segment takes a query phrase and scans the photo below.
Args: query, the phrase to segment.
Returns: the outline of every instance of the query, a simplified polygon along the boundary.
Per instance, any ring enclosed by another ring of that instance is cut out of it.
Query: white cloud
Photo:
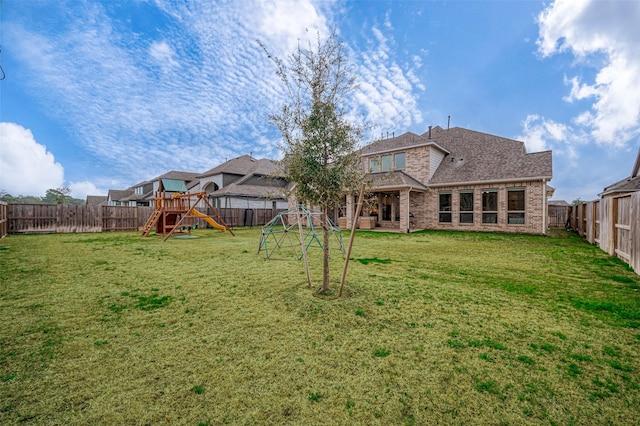
[[[540,31],[538,42],[539,51],[545,56],[566,52],[573,54],[581,66],[596,68],[597,72],[593,81],[586,81],[581,75],[566,79],[571,88],[570,94],[564,99],[568,101],[593,99],[591,109],[580,114],[574,123],[586,127],[596,142],[617,146],[623,146],[640,133],[640,42],[640,1],[556,0],[539,15],[538,20]]]
[[[528,152],[537,152],[547,150],[553,150],[554,154],[568,159],[570,164],[575,164],[578,157],[578,153],[576,146],[585,140],[577,136],[571,127],[561,123],[556,122],[538,115],[533,114],[528,116],[522,123],[523,133],[515,138],[524,142]]]
[[[78,143],[112,172],[111,178],[134,183],[171,170],[204,171],[230,158],[253,151],[264,157],[278,158],[280,154],[274,141],[278,139],[275,129],[268,124],[268,116],[284,99],[273,65],[255,40],[262,40],[274,55],[283,58],[301,43],[315,42],[317,34],[326,35],[333,26],[333,14],[343,6],[337,2],[323,0],[210,2],[175,3],[158,0],[147,6],[163,16],[163,23],[150,34],[133,33],[129,23],[114,15],[106,3],[50,2],[51,21],[61,23],[52,30],[36,26],[25,17],[17,17],[2,27],[6,43],[12,45],[24,72],[24,83],[50,115],[65,126]],[[389,49],[393,27],[388,16],[381,29],[369,30],[370,44],[357,55],[350,51],[363,87],[358,107],[371,123],[391,129],[422,121],[414,91],[425,90],[415,72],[422,64],[419,56],[399,66]]]
[[[175,53],[171,46],[164,41],[160,42],[153,42],[149,47],[149,55],[154,59],[164,72],[170,72],[174,68],[180,67],[175,58]]]
[[[15,196],[21,195],[44,196],[47,189],[56,188],[62,186],[64,181],[64,170],[61,164],[55,161],[54,155],[46,150],[45,146],[36,141],[31,131],[17,124],[8,122],[0,122],[0,146],[1,150],[0,161],[0,188]]]
[[[71,191],[70,195],[74,198],[79,199],[86,199],[86,195],[107,195],[107,190],[102,190],[97,188],[96,185],[91,182],[87,181],[83,181],[79,182],[71,182],[68,186]]]

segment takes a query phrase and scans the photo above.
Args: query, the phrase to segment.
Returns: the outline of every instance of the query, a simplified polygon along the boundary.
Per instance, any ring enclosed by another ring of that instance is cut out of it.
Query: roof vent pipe
[[[428,130],[429,137],[428,137],[430,141],[432,138],[432,126],[429,126],[429,132]]]
[[[451,115],[448,116],[448,122],[447,129],[448,131],[450,127]]]

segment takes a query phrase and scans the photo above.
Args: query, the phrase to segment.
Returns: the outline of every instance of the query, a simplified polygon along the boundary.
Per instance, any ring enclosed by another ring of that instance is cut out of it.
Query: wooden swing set
[[[184,193],[161,191],[157,191],[155,198],[155,208],[145,224],[142,233],[142,237],[147,237],[155,226],[156,231],[156,235],[163,235],[165,241],[172,236],[174,232],[186,229],[190,230],[193,226],[188,219],[197,218],[202,219],[213,227],[224,232],[228,231],[232,236],[236,236],[233,232],[227,225],[217,211],[208,201],[204,192],[196,193]],[[212,214],[207,216],[196,209],[203,202],[204,206],[208,207]]]

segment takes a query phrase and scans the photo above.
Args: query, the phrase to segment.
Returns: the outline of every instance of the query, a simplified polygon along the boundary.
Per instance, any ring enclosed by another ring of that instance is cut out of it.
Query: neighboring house
[[[87,195],[86,200],[86,205],[107,205],[108,196],[97,196]]]
[[[110,189],[108,192],[107,201],[107,205],[112,206],[129,206],[129,197],[134,194],[132,188],[124,190],[116,190]]]
[[[118,206],[153,206],[156,192],[164,189],[160,183],[164,180],[177,181],[172,186],[180,185],[180,192],[186,192],[198,187],[199,182],[196,176],[199,174],[195,172],[171,171],[147,181],[141,182],[125,190],[109,190],[107,198],[107,205]],[[172,189],[168,192],[177,192]]]
[[[187,192],[198,192],[199,179],[196,177],[200,174],[195,172],[175,171],[170,171],[151,180],[153,186],[150,201],[154,199],[155,192],[162,190],[166,190],[170,192],[183,192],[181,191],[173,191],[173,189],[164,188],[160,185],[163,180],[179,181],[183,183]]]
[[[274,161],[267,159],[255,159],[248,155],[243,155],[226,162],[197,176],[199,180],[199,191],[206,193],[211,204],[217,208],[263,208],[286,209],[288,205],[284,191],[287,182],[282,178],[273,177],[277,170],[277,165]]]
[[[547,230],[547,200],[553,190],[547,184],[552,177],[552,152],[548,151],[527,154],[523,142],[461,128],[442,129],[430,127],[427,133],[420,135],[409,132],[399,136],[377,141],[362,148],[360,154],[369,180],[371,196],[361,216],[369,216],[365,223],[374,222],[376,226],[408,232],[414,229],[435,229],[545,234]],[[354,196],[348,196],[346,226],[351,226],[353,213],[355,209]]]
[[[152,206],[154,197],[153,185],[154,181],[145,181],[139,183],[135,185],[130,188],[134,192],[128,198],[129,205],[136,206]]]
[[[607,187],[605,187],[603,191],[599,196],[602,198],[608,198],[624,196],[640,191],[640,148],[632,172],[630,176]]]

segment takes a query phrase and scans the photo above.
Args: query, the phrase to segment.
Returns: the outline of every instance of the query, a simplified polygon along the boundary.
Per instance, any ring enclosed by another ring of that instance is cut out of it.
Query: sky
[[[353,117],[373,127],[360,144],[364,145],[385,134],[425,133],[430,125],[460,127],[523,141],[528,152],[553,150],[553,200],[595,200],[604,187],[631,175],[640,144],[640,1],[348,1],[328,0],[130,1],[0,0],[0,88],[0,190],[10,194],[43,196],[47,189],[68,186],[74,198],[107,194],[108,189],[124,189],[172,170],[203,172],[239,155],[279,159],[279,133],[267,118],[287,101],[274,65],[257,42],[261,41],[275,57],[284,58],[296,49],[336,31],[344,47],[360,87],[347,106]]]

